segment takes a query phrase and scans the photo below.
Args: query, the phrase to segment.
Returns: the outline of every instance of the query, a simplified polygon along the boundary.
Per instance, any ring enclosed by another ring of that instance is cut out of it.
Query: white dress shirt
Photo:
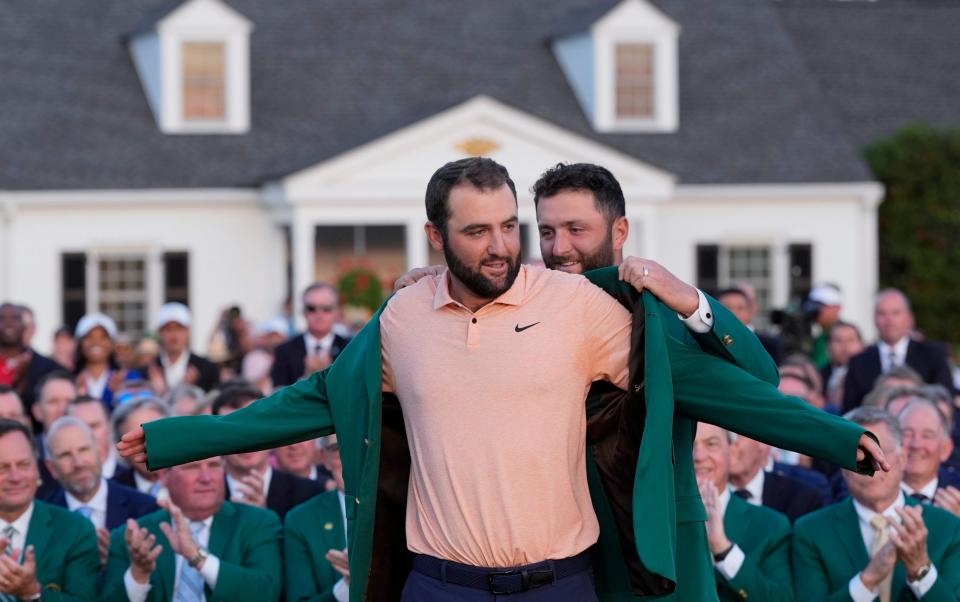
[[[749,498],[744,501],[756,506],[762,506],[763,491],[765,479],[765,472],[762,468],[745,486],[743,489],[747,490],[750,494]]]
[[[697,310],[687,317],[677,314],[678,316],[690,330],[701,334],[709,332],[713,328],[714,322],[714,318],[712,310],[706,297],[703,292],[697,289],[699,304]]]
[[[870,523],[876,513],[862,505],[854,499],[853,504],[858,516],[859,527],[868,556],[872,547],[874,538],[874,530]],[[859,571],[850,581],[848,587],[849,594],[854,602],[872,602],[877,598],[878,592],[867,589],[860,577]],[[936,567],[932,566],[926,576],[918,582],[905,582],[917,599],[921,599],[933,586],[938,576]],[[895,510],[905,506],[905,495],[901,492],[894,503],[881,513],[889,522],[901,523],[901,519]]]
[[[180,384],[184,381],[188,367],[190,351],[185,349],[175,362],[171,362],[165,353],[160,353],[160,361],[164,371],[164,376],[168,389],[176,386]]]
[[[167,488],[158,481],[150,481],[134,470],[133,472],[134,480],[137,489],[142,493],[154,496],[159,501],[169,499],[169,492]]]
[[[919,489],[914,489],[905,482],[901,482],[901,487],[906,495],[910,496],[916,493],[924,495],[928,500],[932,501],[937,490],[939,482],[938,477],[934,477],[933,479]]]
[[[91,509],[89,519],[97,529],[106,528],[107,500],[108,492],[108,484],[105,478],[101,477],[100,483],[97,491],[91,499],[85,503],[79,500],[66,491],[64,491],[68,509],[73,512],[82,507],[87,507]]]
[[[243,492],[248,486],[232,476],[228,473],[226,477],[228,485],[231,501],[243,501],[244,496]],[[262,476],[263,484],[262,493],[265,499],[267,497],[272,477],[273,469],[268,463],[265,471]]]
[[[332,593],[337,602],[348,602],[349,598],[349,586],[342,577],[335,583]],[[347,521],[345,511],[345,496],[343,492],[338,490],[338,497],[340,505],[345,537],[346,539],[347,527]]]
[[[722,561],[718,562],[714,561],[714,567],[728,580],[735,578],[741,568],[745,558],[745,554],[739,546],[735,543],[731,542],[733,546],[730,551]],[[717,502],[718,509],[721,517],[725,517],[725,513],[731,496],[731,491],[728,486],[719,495]]]
[[[14,550],[19,550],[21,558],[23,553],[30,522],[34,508],[34,504],[32,501],[27,509],[17,518],[11,524],[0,517],[0,535],[6,530],[8,526],[13,526],[14,532],[9,543],[10,547]],[[0,550],[1,554],[5,550]]]
[[[878,341],[878,350],[880,357],[882,373],[887,374],[894,366],[901,366],[906,364],[907,349],[910,341],[909,337],[905,336],[892,346],[882,341]],[[896,365],[891,365],[891,352],[897,357]]]
[[[152,586],[149,582],[145,584],[139,584],[132,577],[131,569],[128,568],[124,575],[124,584],[129,602],[145,602]],[[219,558],[210,553],[199,570],[207,586],[212,590],[215,589],[218,579],[220,564]],[[204,549],[208,549],[210,534],[215,515],[201,521],[204,526],[198,534],[196,544]],[[181,573],[188,560],[177,553],[176,557],[174,593],[179,585]],[[169,546],[169,542],[163,545]]]
[[[118,456],[114,447],[110,446],[108,454],[105,460],[103,461],[101,469],[101,474],[105,479],[110,479],[115,475],[118,462]]]
[[[305,332],[303,336],[306,348],[306,355],[309,357],[314,357],[318,356],[323,352],[329,352],[332,346],[335,336],[335,335],[332,331],[323,337],[318,339],[308,332]]]

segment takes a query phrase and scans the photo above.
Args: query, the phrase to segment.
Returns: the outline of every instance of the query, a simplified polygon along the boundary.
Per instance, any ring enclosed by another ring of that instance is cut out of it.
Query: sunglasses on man
[[[326,313],[330,313],[336,310],[336,306],[332,305],[319,305],[305,304],[304,308],[307,313],[322,312]]]

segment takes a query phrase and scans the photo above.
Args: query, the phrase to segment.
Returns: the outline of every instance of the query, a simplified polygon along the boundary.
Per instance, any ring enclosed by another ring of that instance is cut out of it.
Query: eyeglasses
[[[317,305],[305,304],[304,308],[307,313],[321,312],[328,313],[334,312],[336,310],[336,306],[332,305]]]

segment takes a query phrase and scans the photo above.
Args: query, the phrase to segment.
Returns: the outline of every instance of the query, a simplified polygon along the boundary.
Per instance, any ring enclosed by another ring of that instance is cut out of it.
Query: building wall
[[[182,203],[141,205],[134,201],[128,204],[68,205],[20,203],[9,229],[12,256],[3,262],[10,274],[7,298],[27,303],[35,309],[38,326],[35,346],[42,351],[49,351],[53,331],[61,322],[61,254],[67,252],[113,251],[128,249],[142,251],[188,251],[190,303],[194,313],[192,344],[195,351],[205,354],[209,335],[224,307],[237,303],[246,315],[260,323],[279,313],[285,290],[283,233],[255,202],[190,204]],[[154,306],[163,302],[162,291],[154,294]]]

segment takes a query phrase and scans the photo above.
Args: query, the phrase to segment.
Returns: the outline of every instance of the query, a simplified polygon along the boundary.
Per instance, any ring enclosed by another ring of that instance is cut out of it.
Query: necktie
[[[874,531],[874,537],[870,555],[872,559],[884,546],[889,540],[888,522],[887,518],[877,513],[869,522]],[[878,585],[878,594],[880,602],[890,602],[891,596],[892,572]]]
[[[73,511],[79,514],[85,518],[92,521],[92,517],[93,509],[88,506],[80,506]]]
[[[202,576],[199,571],[184,561],[181,566],[180,578],[176,588],[176,592],[172,602],[202,602],[205,600],[204,593],[204,581]],[[199,543],[199,535],[204,526],[202,522],[196,521],[191,521],[190,527],[194,541]]]
[[[891,349],[888,356],[888,372],[898,367],[900,363],[899,358],[895,350]]]
[[[155,498],[157,498],[162,488],[162,484],[158,481],[152,484],[149,489],[148,492],[149,495]]]
[[[738,489],[733,493],[738,497],[744,500],[748,500],[752,497],[752,493],[746,489]]]
[[[923,504],[929,504],[930,498],[924,494],[919,492],[914,492],[908,496]]]
[[[313,356],[318,358],[321,354],[323,350],[323,345],[318,343],[319,344],[316,344],[314,348],[314,352]]]
[[[8,541],[7,545],[3,552],[7,556],[13,556],[13,537],[17,534],[17,530],[11,525],[7,525],[2,532],[3,537]],[[16,602],[17,598],[9,594],[4,593],[0,593],[0,602]]]

